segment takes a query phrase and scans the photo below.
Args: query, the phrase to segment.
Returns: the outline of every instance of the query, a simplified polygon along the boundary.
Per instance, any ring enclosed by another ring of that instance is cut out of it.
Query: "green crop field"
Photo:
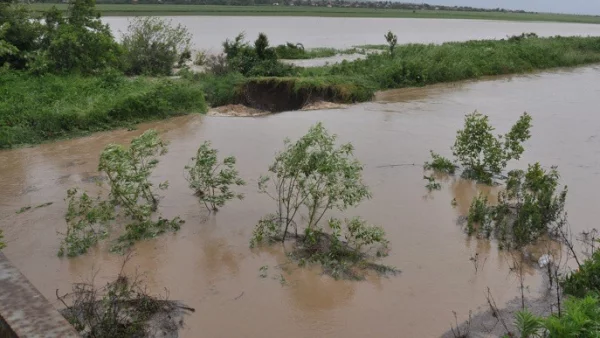
[[[185,5],[163,4],[150,5],[142,4],[98,4],[97,8],[106,16],[173,15],[252,16],[312,16],[335,17],[414,18],[463,19],[525,21],[538,21],[600,24],[600,16],[575,15],[542,13],[538,14],[528,13],[478,12],[431,10],[411,10],[372,8],[361,8],[290,6],[236,6],[214,5]],[[30,8],[41,11],[48,9],[55,4],[33,4]],[[67,4],[56,4],[59,9],[66,9]]]

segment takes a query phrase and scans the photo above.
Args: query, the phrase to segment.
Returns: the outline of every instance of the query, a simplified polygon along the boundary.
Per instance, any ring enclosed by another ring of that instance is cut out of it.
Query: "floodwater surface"
[[[159,205],[164,217],[180,216],[187,221],[179,232],[139,243],[126,271],[143,273],[151,292],[169,292],[169,298],[182,300],[197,310],[187,317],[183,337],[437,337],[449,328],[455,310],[460,320],[486,306],[484,293],[488,286],[500,305],[518,294],[518,281],[509,272],[509,262],[494,243],[469,238],[455,220],[466,211],[477,189],[471,182],[451,178],[443,181],[443,190],[427,193],[421,164],[428,159],[430,148],[449,157],[456,130],[461,127],[464,114],[480,109],[503,134],[525,110],[533,116],[532,136],[521,161],[510,164],[512,168],[539,161],[545,166],[557,165],[569,189],[568,206],[570,222],[576,232],[593,227],[600,215],[596,196],[600,188],[600,115],[598,111],[600,92],[600,67],[587,67],[578,69],[386,92],[375,101],[339,110],[289,112],[257,118],[208,117],[193,115],[142,125],[135,131],[120,130],[28,148],[0,152],[0,220],[8,245],[4,253],[55,306],[55,291],[68,292],[70,283],[88,279],[97,269],[96,283],[102,284],[116,276],[124,257],[109,253],[103,245],[76,259],[57,258],[60,238],[56,233],[65,231],[65,191],[74,186],[93,190],[99,153],[110,142],[126,143],[148,128],[155,128],[170,142],[169,153],[163,156],[151,179],[155,182],[167,180],[171,183]],[[261,216],[274,211],[274,203],[257,192],[256,179],[267,170],[275,152],[282,148],[284,137],[298,138],[319,120],[343,142],[353,142],[357,156],[365,165],[364,180],[372,188],[373,198],[343,215],[358,215],[385,228],[391,243],[391,255],[382,261],[403,270],[397,277],[385,278],[370,275],[364,282],[336,281],[320,274],[317,268],[301,269],[288,263],[280,246],[250,250],[248,243],[253,227]],[[189,190],[182,174],[185,164],[204,140],[210,140],[222,155],[236,155],[241,175],[249,182],[242,190],[246,199],[232,202],[215,215],[209,215]],[[543,289],[540,276],[531,269],[525,278],[527,297],[536,297]],[[16,214],[21,206],[34,206],[53,201],[53,205]],[[477,253],[484,262],[476,274],[471,257]],[[259,268],[268,265],[268,276],[261,279]]]
[[[549,36],[560,35],[567,36],[582,35],[600,36],[600,25],[568,23],[493,21],[485,20],[382,18],[333,18],[311,17],[254,17],[232,16],[217,17],[213,16],[177,16],[165,18],[184,26],[193,34],[192,43],[194,49],[206,50],[210,53],[218,53],[222,51],[222,44],[227,38],[232,39],[243,31],[249,41],[254,41],[260,32],[266,33],[272,45],[281,44],[288,42],[301,43],[308,48],[320,47],[347,48],[357,45],[372,44],[385,44],[384,33],[390,30],[397,34],[399,44],[412,43],[439,43],[451,41],[463,41],[475,39],[499,39],[527,32],[534,32],[541,36]],[[103,21],[109,24],[115,36],[120,37],[121,33],[127,31],[128,21],[132,17],[103,17]]]

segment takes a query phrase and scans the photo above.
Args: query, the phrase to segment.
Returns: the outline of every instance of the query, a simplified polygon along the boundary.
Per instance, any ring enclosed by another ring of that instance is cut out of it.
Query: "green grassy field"
[[[324,7],[290,6],[237,6],[203,5],[177,5],[165,4],[161,5],[105,4],[98,4],[97,8],[106,16],[131,16],[154,15],[193,15],[236,16],[310,16],[333,17],[358,17],[391,18],[423,18],[501,20],[516,21],[538,21],[584,23],[600,24],[600,16],[592,16],[543,13],[539,14],[519,13],[479,12],[421,10],[417,11],[394,9],[346,8],[335,7],[329,8]],[[35,10],[47,10],[54,4],[31,4],[31,8]],[[66,4],[56,4],[59,9],[66,9]]]

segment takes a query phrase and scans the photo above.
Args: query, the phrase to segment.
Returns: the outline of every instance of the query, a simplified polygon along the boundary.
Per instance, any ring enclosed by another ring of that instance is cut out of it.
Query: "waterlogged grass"
[[[357,8],[297,6],[279,6],[265,5],[259,6],[197,5],[154,4],[98,4],[97,8],[106,16],[177,15],[241,16],[302,16],[335,17],[411,18],[462,19],[493,20],[520,21],[540,21],[586,23],[600,24],[600,16],[541,13],[516,13],[453,11],[437,10],[413,10],[373,8]],[[40,4],[30,4],[32,9],[39,11],[46,10],[55,5],[62,10],[66,10],[67,4]]]
[[[143,78],[130,79],[114,73],[109,73],[95,77],[84,77],[76,75],[64,76],[47,75],[36,77],[26,73],[12,72],[1,72],[0,77],[0,148],[7,148],[17,145],[38,143],[54,139],[82,135],[92,132],[130,126],[138,122],[168,117],[181,114],[206,111],[206,104],[201,86],[182,80],[174,80]]]

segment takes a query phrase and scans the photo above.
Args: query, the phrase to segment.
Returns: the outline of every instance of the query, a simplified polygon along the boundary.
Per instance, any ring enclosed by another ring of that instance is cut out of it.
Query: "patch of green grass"
[[[206,5],[148,4],[98,4],[97,7],[99,11],[108,16],[179,15],[243,16],[305,16],[338,17],[412,18],[463,19],[522,21],[541,21],[587,23],[599,24],[600,16],[541,13],[519,13],[452,11],[442,10],[415,10],[372,8],[359,8],[296,6],[276,6],[268,5],[246,6]],[[29,5],[33,9],[37,11],[47,10],[55,4],[61,10],[66,10],[67,4],[56,4],[42,3]]]
[[[37,77],[24,72],[0,71],[0,148],[7,148],[17,145],[38,143],[54,139],[82,135],[92,132],[128,126],[138,122],[195,112],[206,112],[206,107],[202,87],[185,80],[173,80],[146,78],[142,77],[132,79],[113,74],[101,75],[96,77],[44,75]]]
[[[552,37],[550,38],[527,38],[516,41],[502,40],[486,40],[444,43],[440,45],[432,44],[412,44],[397,46],[393,57],[386,53],[369,54],[365,59],[342,63],[331,66],[317,67],[302,69],[300,77],[342,77],[359,79],[377,90],[419,86],[444,82],[448,82],[479,78],[484,76],[525,73],[533,71],[558,67],[569,67],[600,62],[600,37]]]

